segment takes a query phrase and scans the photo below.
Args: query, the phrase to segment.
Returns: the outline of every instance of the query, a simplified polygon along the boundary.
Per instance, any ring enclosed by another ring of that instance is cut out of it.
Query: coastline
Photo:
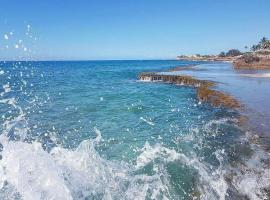
[[[250,132],[253,134],[248,135],[251,141],[262,146],[264,150],[270,151],[270,141],[269,130],[270,130],[268,126],[265,127],[261,127],[262,121],[265,117],[256,117],[262,114],[257,110],[252,110],[249,105],[238,96],[237,97],[235,92],[231,92],[222,88],[225,84],[217,78],[215,77],[208,77],[204,79],[200,74],[207,73],[207,67],[203,68],[198,65],[191,65],[189,66],[184,66],[171,68],[165,71],[159,72],[141,73],[138,78],[142,81],[151,82],[158,82],[175,84],[181,86],[195,87],[199,103],[204,102],[209,104],[214,107],[224,107],[228,109],[232,109],[237,111],[240,115],[237,119],[237,124],[245,130],[249,134]],[[243,72],[238,70],[233,67],[233,63],[232,62],[226,64],[231,65],[231,70],[234,70],[236,74],[235,77],[231,75],[226,74],[221,71],[220,74],[215,74],[215,76],[227,76],[227,80],[233,77],[232,79],[244,79],[248,81],[250,80],[255,81],[253,80],[260,79],[257,81],[261,81],[261,79],[268,80],[270,73],[267,72],[263,73],[259,71],[254,72],[254,70],[250,71],[250,70]],[[233,85],[227,85],[226,88],[233,88]],[[210,64],[216,65],[216,62],[211,62]],[[267,124],[267,117],[266,119],[264,124],[268,125]],[[259,112],[256,114],[254,113]]]
[[[179,56],[175,59],[178,60],[195,61],[212,62],[218,62],[218,61],[222,62],[226,62],[233,63],[236,58],[236,57],[231,56],[229,57],[220,57],[212,55],[210,55],[205,57],[191,56]]]
[[[247,52],[239,55],[231,56],[208,55],[203,56],[199,55],[186,56],[186,55],[181,56],[177,56],[177,60],[195,61],[208,62],[221,62],[232,63],[234,68],[237,69],[242,70],[240,69],[246,70],[244,69],[253,70],[251,69],[258,70],[269,70],[270,68],[270,51],[268,50],[263,50],[265,51]]]
[[[160,73],[153,73],[149,72],[151,73],[141,73],[138,78],[142,81],[159,82],[170,83],[178,85],[185,86],[193,87],[197,89],[197,97],[200,103],[201,102],[206,102],[210,104],[215,107],[237,108],[241,107],[241,103],[232,96],[226,93],[221,91],[215,90],[213,88],[217,83],[213,81],[197,79],[197,78],[191,76],[181,75],[168,75]],[[172,69],[167,72],[174,72],[179,70]],[[191,68],[193,67],[191,66],[187,67],[184,67],[184,69]]]

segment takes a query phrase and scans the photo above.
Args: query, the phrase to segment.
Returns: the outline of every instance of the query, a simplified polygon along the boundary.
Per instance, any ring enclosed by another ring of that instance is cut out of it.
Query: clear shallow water
[[[259,134],[264,136],[264,142],[269,148],[270,144],[270,105],[269,101],[270,93],[270,70],[235,70],[231,63],[221,63],[209,64],[205,64],[199,65],[190,70],[186,70],[173,72],[162,72],[168,74],[181,74],[190,75],[196,77],[200,79],[204,79],[218,82],[216,88],[226,92],[236,97],[245,107],[243,113],[248,116],[249,120],[249,128],[255,132]]]
[[[208,106],[197,101],[195,89],[166,84],[141,83],[137,81],[137,75],[143,71],[158,71],[181,65],[194,64],[189,62],[175,61],[86,61],[84,62],[0,62],[0,73],[1,97],[0,104],[1,122],[0,199],[246,199],[267,199],[270,179],[269,166],[269,155],[258,147],[250,143],[245,133],[235,123],[238,112]]]

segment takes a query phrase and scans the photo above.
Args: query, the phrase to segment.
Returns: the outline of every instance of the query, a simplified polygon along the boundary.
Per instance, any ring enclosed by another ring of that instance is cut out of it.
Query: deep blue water
[[[173,67],[201,63],[178,61],[160,61],[85,61],[53,62],[0,62],[0,69],[0,109],[1,141],[0,180],[0,199],[246,199],[264,199],[267,194],[263,188],[268,187],[269,169],[262,160],[268,159],[267,154],[256,146],[250,143],[245,131],[237,125],[236,120],[239,115],[237,111],[220,108],[214,108],[197,100],[195,88],[157,83],[146,83],[137,81],[138,73],[148,71],[161,71]],[[246,190],[246,184],[251,187]]]

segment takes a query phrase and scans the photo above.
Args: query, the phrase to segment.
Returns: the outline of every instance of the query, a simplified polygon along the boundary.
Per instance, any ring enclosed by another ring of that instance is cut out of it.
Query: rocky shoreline
[[[181,86],[192,87],[196,89],[196,95],[200,105],[202,103],[207,103],[214,107],[223,107],[229,109],[237,109],[244,108],[240,101],[231,95],[227,93],[213,89],[218,83],[214,81],[204,80],[196,78],[191,76],[183,75],[170,75],[162,74],[159,72],[143,72],[138,75],[138,79],[143,82],[167,83]],[[236,123],[242,126],[247,128],[244,129],[250,130],[246,124],[248,120],[247,116],[240,114],[236,119]],[[174,72],[188,70],[192,70],[196,71],[193,65],[188,66],[175,67],[170,69],[164,72]],[[256,143],[261,143],[258,141],[256,137]],[[263,148],[268,149],[268,145]]]
[[[233,63],[235,69],[254,69],[258,70],[262,69],[270,69],[270,40],[265,37],[264,37],[256,44],[250,47],[250,51],[242,52],[237,49],[231,49],[226,52],[222,52],[217,55],[202,55],[198,54],[192,55],[185,55],[177,56],[176,58],[177,60],[196,61],[214,61],[229,62]],[[248,49],[247,45],[244,49]]]
[[[262,69],[270,69],[270,56],[261,56],[257,54],[247,54],[242,56],[237,59],[234,60],[233,63],[235,69],[254,69],[258,70]]]
[[[220,78],[216,79],[216,72],[214,72],[215,75],[212,77],[207,69],[207,65],[213,65],[209,63],[205,65],[198,65],[182,66],[171,68],[165,71],[159,72],[143,72],[138,75],[138,79],[141,81],[146,82],[169,83],[181,86],[192,87],[196,89],[196,93],[199,104],[206,103],[214,107],[222,107],[239,111],[239,115],[235,121],[248,132],[252,132],[256,134],[250,136],[253,142],[261,145],[265,150],[270,151],[268,131],[266,133],[264,129],[260,128],[261,123],[268,123],[260,120],[254,123],[254,119],[258,119],[251,113],[246,110],[251,108],[246,105],[247,101],[239,96],[239,93],[236,89],[233,93],[229,90],[224,90],[219,86],[224,86],[223,79],[220,80]],[[250,83],[255,80],[252,75],[257,78],[261,79],[261,74],[257,74],[254,69],[254,74],[251,73],[253,72],[239,73],[233,64],[225,64],[225,63],[221,65],[227,65],[233,73],[238,76],[238,78],[230,75],[227,70],[224,75],[222,69],[220,72],[220,77],[224,76],[228,78],[227,80],[232,83],[231,87],[237,87],[240,85],[234,85],[233,78],[238,80],[241,76],[248,75],[245,79],[250,78]],[[208,73],[207,78],[205,78],[198,74]],[[211,66],[208,70],[212,70]],[[254,111],[256,112],[257,105]],[[225,84],[229,84],[226,81]],[[245,94],[244,97],[248,97]]]
[[[144,72],[139,75],[139,80],[147,82],[161,82],[174,84],[179,85],[192,87],[196,88],[197,92],[197,97],[200,102],[205,102],[215,107],[237,108],[241,107],[241,105],[239,101],[227,93],[212,89],[218,83],[211,81],[198,79],[191,76],[181,75],[166,75],[153,72],[146,73]],[[186,69],[187,67],[183,67],[181,68]],[[171,71],[176,69],[172,69],[168,71]],[[188,68],[190,68],[193,66],[189,66]]]
[[[239,56],[231,57],[227,57],[209,56],[205,57],[185,56],[177,57],[177,60],[196,61],[200,61],[211,62],[216,61],[225,62],[229,62],[233,63],[234,68],[237,69],[250,69],[250,70],[254,69],[258,70],[262,69],[270,69],[270,55],[261,55],[257,53],[248,53],[250,54],[246,54]]]

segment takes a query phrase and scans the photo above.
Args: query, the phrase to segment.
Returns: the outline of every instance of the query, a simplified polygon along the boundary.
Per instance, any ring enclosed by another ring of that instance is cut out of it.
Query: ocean
[[[240,126],[237,120],[240,116],[239,111],[222,108],[216,108],[197,100],[195,88],[161,83],[150,83],[137,81],[140,72],[162,71],[177,66],[208,64],[204,62],[166,60],[138,60],[136,61],[88,61],[0,62],[0,199],[22,199],[31,200],[44,199],[73,200],[94,199],[219,199],[270,199],[270,155],[254,142],[253,134]]]

